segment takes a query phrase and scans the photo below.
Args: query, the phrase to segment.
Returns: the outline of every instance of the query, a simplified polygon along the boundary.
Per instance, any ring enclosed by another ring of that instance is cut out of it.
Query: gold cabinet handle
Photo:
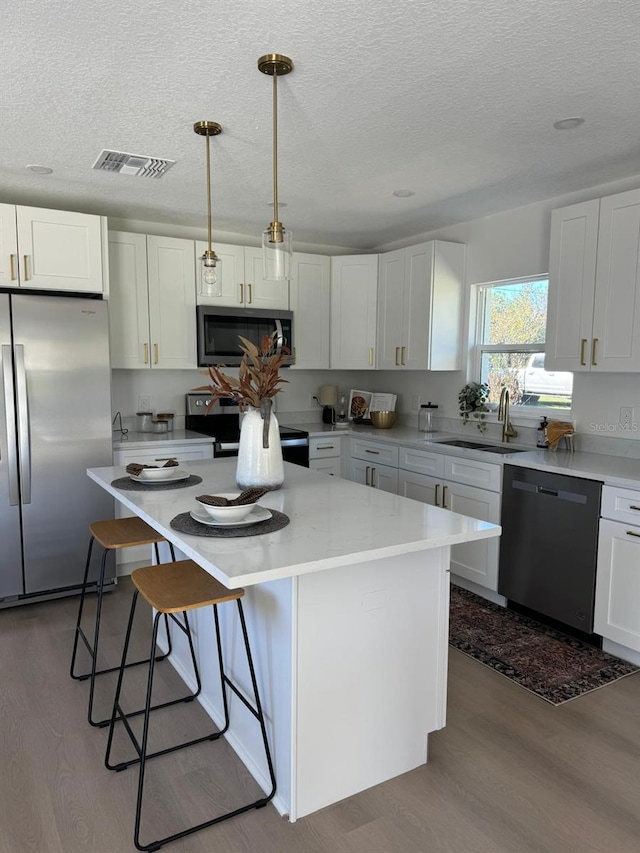
[[[374,359],[374,348],[370,346],[369,351],[369,365],[373,367]]]
[[[435,506],[439,507],[440,506],[439,501],[439,496],[440,484],[438,483],[436,484],[435,485]]]
[[[248,304],[252,304],[252,284],[248,282],[247,288],[248,286]]]
[[[16,268],[17,254],[10,254],[10,270],[11,280],[13,281],[17,279]]]
[[[149,347],[148,343],[144,343],[144,364],[148,364],[149,362]]]
[[[368,449],[365,448],[365,452],[369,454],[376,455],[380,455],[380,451]]]
[[[626,531],[627,535],[635,537],[640,538],[640,533],[628,530]]]
[[[365,479],[365,485],[369,486],[370,484],[369,478],[370,472],[370,466],[366,466]]]
[[[239,284],[240,291],[240,295],[239,302],[242,303],[244,302],[244,287],[243,282]]]
[[[371,472],[371,485],[373,488],[377,488],[374,481],[374,475],[376,471],[375,467],[372,467]]]
[[[447,506],[446,499],[447,486],[445,484],[443,487],[443,499],[442,508],[444,508],[448,509],[449,507]]]
[[[402,346],[401,349],[401,365],[404,366],[405,366],[405,346]]]
[[[637,511],[640,511],[640,506],[634,505],[629,505],[629,509]]]
[[[317,450],[331,450],[335,447],[331,444],[327,445],[319,445],[317,446]]]
[[[587,339],[581,339],[580,363],[581,366],[586,366],[585,353],[585,348],[587,343]]]
[[[158,344],[154,342],[154,364],[158,364]]]
[[[592,340],[591,361],[591,365],[593,366],[597,366],[596,357],[596,348],[598,341],[597,337]]]
[[[25,254],[24,256],[23,254],[24,264],[24,279],[25,281],[30,280],[31,276],[28,275],[28,258],[29,256]]]
[[[395,365],[398,366],[399,366],[399,352],[400,348],[396,346],[395,351]]]

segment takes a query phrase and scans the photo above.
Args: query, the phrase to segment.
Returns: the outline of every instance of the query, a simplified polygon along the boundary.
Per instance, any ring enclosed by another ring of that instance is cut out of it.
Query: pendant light
[[[222,297],[221,262],[212,248],[212,224],[211,191],[210,146],[210,137],[219,135],[222,131],[221,125],[212,121],[200,121],[195,123],[193,128],[196,134],[206,138],[207,188],[207,205],[208,215],[207,248],[201,257],[200,282],[200,295],[207,297]]]
[[[263,256],[263,272],[265,280],[280,281],[289,279],[292,253],[292,235],[279,220],[278,209],[277,150],[277,78],[290,73],[293,68],[292,59],[279,54],[268,54],[258,59],[258,67],[261,72],[273,77],[273,220],[263,234],[262,240]]]

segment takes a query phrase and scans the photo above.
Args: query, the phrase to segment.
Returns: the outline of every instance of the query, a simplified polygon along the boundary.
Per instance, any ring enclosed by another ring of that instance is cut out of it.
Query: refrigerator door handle
[[[14,388],[12,362],[12,349],[10,345],[1,346],[3,382],[7,440],[7,455],[9,484],[9,505],[14,506],[19,504],[18,469],[15,417]]]
[[[20,479],[22,490],[22,504],[31,504],[31,463],[28,404],[24,352],[24,344],[15,344],[15,359],[18,441],[18,445],[20,464]]]

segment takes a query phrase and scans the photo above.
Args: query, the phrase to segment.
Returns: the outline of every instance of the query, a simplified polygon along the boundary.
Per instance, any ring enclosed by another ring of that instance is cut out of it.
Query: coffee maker
[[[335,424],[336,420],[336,407],[338,400],[338,390],[336,386],[325,385],[320,387],[318,397],[320,405],[323,407],[322,418],[322,422],[326,424]]]

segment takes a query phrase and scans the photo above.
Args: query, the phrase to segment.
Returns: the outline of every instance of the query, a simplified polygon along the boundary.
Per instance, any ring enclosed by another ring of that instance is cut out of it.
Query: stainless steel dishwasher
[[[602,483],[575,477],[506,465],[504,469],[498,592],[509,600],[587,633],[592,633],[599,517]]]

